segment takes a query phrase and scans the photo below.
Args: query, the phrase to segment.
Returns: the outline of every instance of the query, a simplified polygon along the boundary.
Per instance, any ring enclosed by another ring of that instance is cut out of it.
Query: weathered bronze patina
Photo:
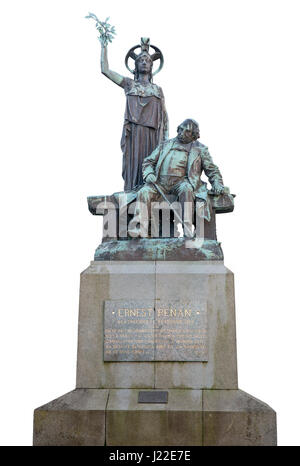
[[[151,215],[151,204],[166,194],[175,194],[182,206],[183,215],[187,204],[193,212],[195,199],[201,200],[205,203],[204,218],[209,221],[210,219],[210,210],[208,205],[207,186],[201,179],[201,174],[203,170],[208,178],[212,186],[213,192],[217,194],[222,194],[224,190],[223,180],[218,167],[214,164],[206,146],[196,140],[200,137],[199,126],[195,120],[188,119],[179,125],[177,130],[178,134],[177,137],[162,143],[146,158],[143,164],[143,179],[145,183],[143,187],[137,192],[137,211],[141,203],[147,207],[149,219]],[[190,219],[184,221],[187,236],[193,236],[192,229],[192,215]],[[187,218],[184,214],[182,218]]]
[[[139,188],[143,183],[142,168],[142,164],[145,158],[156,148],[159,143],[168,138],[168,119],[163,92],[161,88],[152,82],[153,75],[152,70],[154,61],[160,58],[161,62],[158,72],[161,69],[163,61],[162,52],[155,46],[151,46],[149,38],[142,38],[140,46],[136,46],[131,48],[127,54],[126,59],[126,68],[134,74],[134,79],[123,76],[109,69],[107,53],[107,45],[101,41],[101,70],[103,74],[116,84],[120,86],[124,89],[126,97],[126,104],[122,137],[121,140],[121,146],[123,154],[123,163],[122,174],[124,181],[124,189],[126,192]],[[133,59],[135,63],[135,67],[133,70],[129,67],[128,62],[129,57]],[[155,51],[152,55],[148,52],[150,47],[153,47]],[[142,50],[137,55],[134,50],[139,47]]]
[[[123,163],[122,174],[124,181],[124,191],[108,196],[93,196],[88,198],[89,209],[93,215],[104,215],[102,244],[96,249],[95,260],[174,260],[177,256],[184,260],[223,260],[223,253],[216,235],[215,213],[232,212],[234,207],[233,196],[224,185],[220,171],[213,162],[206,146],[196,140],[200,137],[199,124],[193,119],[184,120],[177,128],[177,137],[168,140],[168,119],[162,89],[153,82],[153,76],[162,69],[164,61],[163,55],[159,48],[151,44],[149,38],[142,37],[140,44],[130,48],[125,58],[126,69],[134,75],[134,79],[127,78],[111,70],[108,63],[107,46],[112,40],[116,30],[108,22],[108,18],[102,23],[94,14],[90,13],[87,18],[95,19],[101,45],[101,71],[109,79],[124,89],[126,97],[125,115],[121,143],[123,154]],[[206,174],[212,189],[208,190],[207,185],[201,178],[202,171]],[[188,244],[179,236],[182,225],[184,237],[195,242]],[[155,72],[153,69],[153,63],[157,60],[161,61]],[[159,205],[154,216],[152,208],[155,203]],[[129,62],[130,58],[134,63],[134,68]]]

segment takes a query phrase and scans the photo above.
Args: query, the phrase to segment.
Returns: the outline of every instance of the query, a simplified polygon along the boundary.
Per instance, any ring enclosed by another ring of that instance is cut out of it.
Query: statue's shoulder
[[[174,138],[168,139],[161,142],[161,147],[171,146],[176,140],[177,139],[175,136]]]
[[[208,151],[208,147],[200,142],[200,140],[199,142],[198,140],[194,142],[193,147],[194,148],[197,150],[201,151],[199,152],[204,152]]]
[[[126,77],[125,76],[121,84],[121,87],[123,87],[126,94],[127,93],[128,93],[134,85],[134,80],[130,78]]]
[[[146,94],[150,96],[154,96],[160,99],[164,98],[163,92],[161,87],[156,84],[153,83],[152,82],[147,90]]]
[[[164,94],[162,89],[163,88],[157,85],[152,83],[153,87],[154,85],[155,87],[156,88],[158,93],[160,97],[160,98],[164,98]]]
[[[172,147],[173,143],[174,142],[176,138],[171,138],[173,139],[168,139],[161,142],[160,142],[155,150],[156,151],[158,150],[159,152],[163,151],[167,149],[167,150]]]

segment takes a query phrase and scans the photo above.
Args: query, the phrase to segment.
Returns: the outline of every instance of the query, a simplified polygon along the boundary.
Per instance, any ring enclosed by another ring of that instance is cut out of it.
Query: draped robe
[[[121,147],[123,154],[123,161],[122,174],[124,181],[124,191],[126,192],[138,189],[143,184],[142,165],[144,160],[163,140],[168,139],[168,118],[165,106],[163,93],[160,87],[152,83],[144,86],[138,82],[128,78],[124,78],[121,85],[124,89],[126,97],[126,104],[123,129],[121,141]]]

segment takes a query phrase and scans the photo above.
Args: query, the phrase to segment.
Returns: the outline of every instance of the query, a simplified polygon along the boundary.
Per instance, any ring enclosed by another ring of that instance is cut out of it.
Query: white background
[[[170,135],[174,136],[178,123],[189,116],[200,122],[201,142],[208,145],[215,162],[220,166],[226,184],[237,195],[235,213],[218,216],[218,238],[222,242],[226,265],[235,273],[236,293],[239,382],[240,388],[271,405],[278,414],[278,439],[280,445],[299,445],[299,325],[299,146],[300,81],[299,50],[299,2],[290,0],[187,0],[116,1],[80,0],[2,0],[0,9],[1,149],[1,304],[2,318],[0,344],[1,370],[1,424],[0,440],[2,445],[31,445],[33,409],[73,389],[75,384],[79,274],[88,265],[100,240],[101,220],[88,212],[86,196],[111,193],[122,189],[120,140],[125,101],[123,90],[101,75],[99,65],[100,46],[93,22],[83,18],[90,10],[103,19],[109,15],[119,34],[108,49],[111,69],[128,76],[123,61],[128,49],[139,42],[141,36],[148,36],[165,54],[165,67],[155,80],[164,90],[170,121]]]

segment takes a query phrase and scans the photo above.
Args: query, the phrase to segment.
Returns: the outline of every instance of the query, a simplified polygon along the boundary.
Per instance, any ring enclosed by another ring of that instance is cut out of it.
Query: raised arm
[[[113,71],[109,69],[108,59],[107,54],[107,47],[102,44],[101,45],[101,72],[108,78],[118,85],[121,86],[122,83],[124,79],[124,77],[116,72]]]

